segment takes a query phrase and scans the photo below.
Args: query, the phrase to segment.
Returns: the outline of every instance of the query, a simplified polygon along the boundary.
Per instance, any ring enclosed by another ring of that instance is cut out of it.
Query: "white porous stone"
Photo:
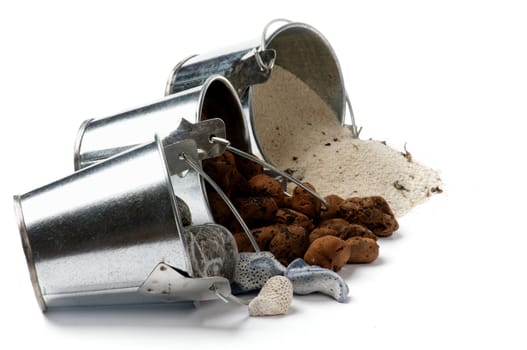
[[[256,298],[251,301],[248,307],[250,316],[269,316],[286,314],[291,303],[293,294],[293,287],[289,279],[283,276],[274,276],[267,281]]]

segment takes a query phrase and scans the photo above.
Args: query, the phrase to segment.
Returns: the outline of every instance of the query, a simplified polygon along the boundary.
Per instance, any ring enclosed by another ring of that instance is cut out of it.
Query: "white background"
[[[267,0],[238,2],[223,1],[115,2],[20,1],[0,4],[0,110],[1,193],[0,270],[2,278],[0,347],[69,349],[142,348],[290,348],[424,348],[431,349],[484,347],[510,349],[527,347],[525,329],[527,316],[525,195],[526,186],[524,125],[527,114],[527,13],[521,1],[341,1],[293,2]],[[188,55],[258,37],[266,22],[279,16],[311,24],[326,36],[338,54],[359,125],[364,126],[363,136],[385,140],[400,149],[405,141],[416,160],[442,171],[445,192],[400,219],[401,229],[392,238],[381,241],[381,258],[372,265],[345,268],[342,273],[351,287],[349,303],[343,305],[323,296],[295,297],[289,316],[251,319],[244,309],[214,301],[198,309],[170,307],[52,312],[42,316],[33,295],[12,208],[12,195],[28,191],[70,173],[73,167],[73,139],[82,120],[101,117],[160,98],[169,72],[175,63]]]

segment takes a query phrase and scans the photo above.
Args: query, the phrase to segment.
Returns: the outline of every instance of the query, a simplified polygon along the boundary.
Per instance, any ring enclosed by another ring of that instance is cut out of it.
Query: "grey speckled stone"
[[[272,253],[268,252],[260,252],[258,253],[250,252],[239,253],[240,258],[239,262],[232,285],[232,289],[233,293],[241,293],[261,289],[267,281],[270,278],[277,275],[283,275],[286,269],[281,263],[277,261]]]
[[[343,280],[341,276],[331,270],[323,268],[319,266],[314,266],[308,265],[303,259],[299,258],[291,262],[284,273],[285,277],[289,278],[293,285],[293,289],[295,294],[303,295],[318,292],[325,294],[332,297],[339,302],[343,302],[346,301],[349,290],[347,283]]]
[[[188,243],[189,255],[194,272],[194,277],[201,277],[222,276],[232,281],[238,264],[239,257],[236,243],[231,233],[223,226],[215,224],[205,224],[203,225],[194,225],[185,227],[186,238]]]
[[[191,211],[190,210],[188,206],[181,198],[177,197],[176,198],[176,199],[179,211],[181,215],[181,219],[184,226],[191,225],[192,221]]]

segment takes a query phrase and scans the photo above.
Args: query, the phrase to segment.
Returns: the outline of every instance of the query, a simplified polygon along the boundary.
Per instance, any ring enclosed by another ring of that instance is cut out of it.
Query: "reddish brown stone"
[[[263,174],[258,174],[250,179],[248,183],[248,189],[251,196],[269,196],[273,198],[279,207],[283,205],[284,196],[284,192],[280,183],[276,180],[267,175]]]
[[[318,227],[311,231],[309,235],[309,239],[310,243],[321,237],[328,236],[328,235],[333,236],[337,236],[337,232],[336,231],[326,227]]]
[[[311,218],[315,219],[319,217],[321,204],[319,200],[301,187],[297,186],[294,190],[293,195],[291,199],[291,208],[304,214]],[[314,186],[306,182],[305,185],[315,191]]]
[[[275,201],[269,197],[239,197],[234,199],[234,204],[242,217],[248,225],[255,226],[259,226],[267,222],[272,222],[278,209]]]
[[[372,239],[363,237],[352,237],[345,241],[348,247],[349,251],[349,258],[347,262],[351,264],[356,263],[370,263],[377,259],[379,252],[379,247],[376,241]]]
[[[234,157],[229,151],[225,151],[221,156],[209,159],[203,160],[203,169],[219,186],[229,197],[233,195],[247,193],[247,181],[237,170]]]
[[[312,242],[305,254],[304,259],[308,264],[320,266],[334,271],[338,271],[348,262],[350,251],[346,243],[338,237],[328,235],[319,238]]]
[[[384,198],[377,196],[371,197],[356,197],[348,199],[341,203],[339,210],[339,215],[350,223],[363,225],[378,236],[385,237],[389,236],[398,229],[399,225],[393,213]]]
[[[319,226],[317,227],[322,228],[327,228],[332,230],[335,231],[337,236],[343,235],[347,233],[349,230],[350,223],[347,221],[343,219],[339,218],[334,218],[332,219],[328,219],[320,222]]]
[[[321,210],[320,215],[320,220],[325,220],[338,217],[338,213],[340,204],[344,201],[344,199],[337,195],[329,195],[324,198],[328,204],[329,207],[325,210]]]
[[[283,231],[283,225],[279,225],[275,224],[276,225],[272,225],[256,228],[251,230],[261,250],[265,251],[269,251],[269,246],[272,240],[276,234]]]
[[[348,231],[344,234],[338,236],[342,239],[346,240],[352,237],[363,237],[372,239],[376,241],[377,237],[372,231],[365,227],[361,225],[357,224],[349,224],[348,229]]]
[[[295,259],[301,257],[303,257],[309,245],[308,236],[304,228],[300,226],[294,225],[286,226],[282,224],[280,232],[276,233],[270,243],[269,250],[276,258],[279,261],[285,266]]]
[[[308,233],[312,231],[314,227],[314,225],[310,219],[305,215],[299,212],[292,209],[286,208],[282,208],[277,211],[275,218],[275,222],[286,225],[298,225],[303,227]]]
[[[263,166],[253,161],[237,155],[234,155],[235,161],[236,166],[238,170],[246,179],[250,179],[255,176],[264,173],[263,168]]]
[[[237,247],[239,252],[254,252],[254,248],[251,243],[245,232],[237,232],[233,234],[233,236],[236,242]]]
[[[207,194],[208,198],[208,202],[215,222],[219,224],[224,226],[228,226],[232,219],[232,213],[229,208],[220,196],[215,192],[210,192]]]

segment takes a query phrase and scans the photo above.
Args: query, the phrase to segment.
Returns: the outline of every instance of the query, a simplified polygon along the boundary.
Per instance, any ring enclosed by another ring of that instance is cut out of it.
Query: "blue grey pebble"
[[[308,264],[301,258],[298,258],[294,260],[287,266],[286,271],[286,272],[292,269],[306,267],[312,266]]]
[[[250,252],[239,253],[239,260],[232,284],[231,285],[233,294],[237,294],[261,289],[268,279],[277,275],[284,275],[286,268],[280,262],[276,260],[273,254],[269,252],[260,252],[258,253]]]
[[[316,292],[322,293],[332,297],[339,302],[345,302],[350,289],[347,284],[340,275],[331,270],[323,268],[319,266],[314,266],[307,264],[302,258],[297,258],[287,266],[284,276],[290,279],[293,285],[293,290],[295,294],[304,295]]]

